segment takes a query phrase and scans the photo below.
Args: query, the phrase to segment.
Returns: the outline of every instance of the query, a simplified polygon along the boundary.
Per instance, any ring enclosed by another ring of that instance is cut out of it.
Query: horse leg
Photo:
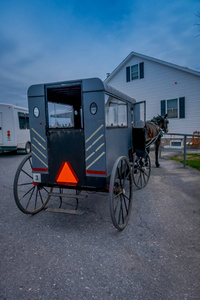
[[[160,147],[160,140],[158,140],[155,144],[155,163],[156,167],[159,167],[160,165],[158,161],[159,145]]]

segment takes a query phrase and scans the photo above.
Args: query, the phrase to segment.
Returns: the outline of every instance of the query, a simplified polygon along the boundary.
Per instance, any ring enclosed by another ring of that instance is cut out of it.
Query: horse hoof
[[[159,166],[160,168],[160,164],[156,164],[157,169]]]

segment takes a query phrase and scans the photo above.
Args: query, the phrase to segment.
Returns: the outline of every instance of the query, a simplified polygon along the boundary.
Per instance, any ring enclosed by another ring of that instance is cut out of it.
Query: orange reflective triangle
[[[63,162],[60,168],[56,177],[56,179],[57,183],[61,184],[76,185],[78,185],[77,184],[79,180],[70,163],[68,162]]]

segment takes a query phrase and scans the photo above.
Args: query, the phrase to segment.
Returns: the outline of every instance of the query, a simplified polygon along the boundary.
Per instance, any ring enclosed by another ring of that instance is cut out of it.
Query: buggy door
[[[133,117],[132,139],[133,141],[133,153],[135,153],[140,156],[143,156],[146,150],[146,126],[145,128],[146,120],[146,101],[142,101],[134,104]]]
[[[47,133],[48,155],[48,160],[50,181],[53,182],[57,181],[58,184],[65,185],[74,185],[83,186],[85,183],[84,136],[83,125],[82,104],[81,89],[81,83],[76,84],[55,86],[47,86],[46,91],[47,121]],[[67,171],[67,167],[71,175],[66,175],[65,174],[65,168]],[[62,177],[60,174],[64,172]],[[67,178],[68,176],[72,179]]]

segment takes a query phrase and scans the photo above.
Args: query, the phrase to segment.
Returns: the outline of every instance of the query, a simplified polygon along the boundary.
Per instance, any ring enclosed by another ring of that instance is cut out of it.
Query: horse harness
[[[163,136],[163,130],[154,122],[148,121],[148,124],[153,124],[151,125],[156,126],[156,128],[158,132],[158,133],[155,137],[151,138],[149,142],[146,144],[146,148],[148,148],[158,140],[158,138]]]

